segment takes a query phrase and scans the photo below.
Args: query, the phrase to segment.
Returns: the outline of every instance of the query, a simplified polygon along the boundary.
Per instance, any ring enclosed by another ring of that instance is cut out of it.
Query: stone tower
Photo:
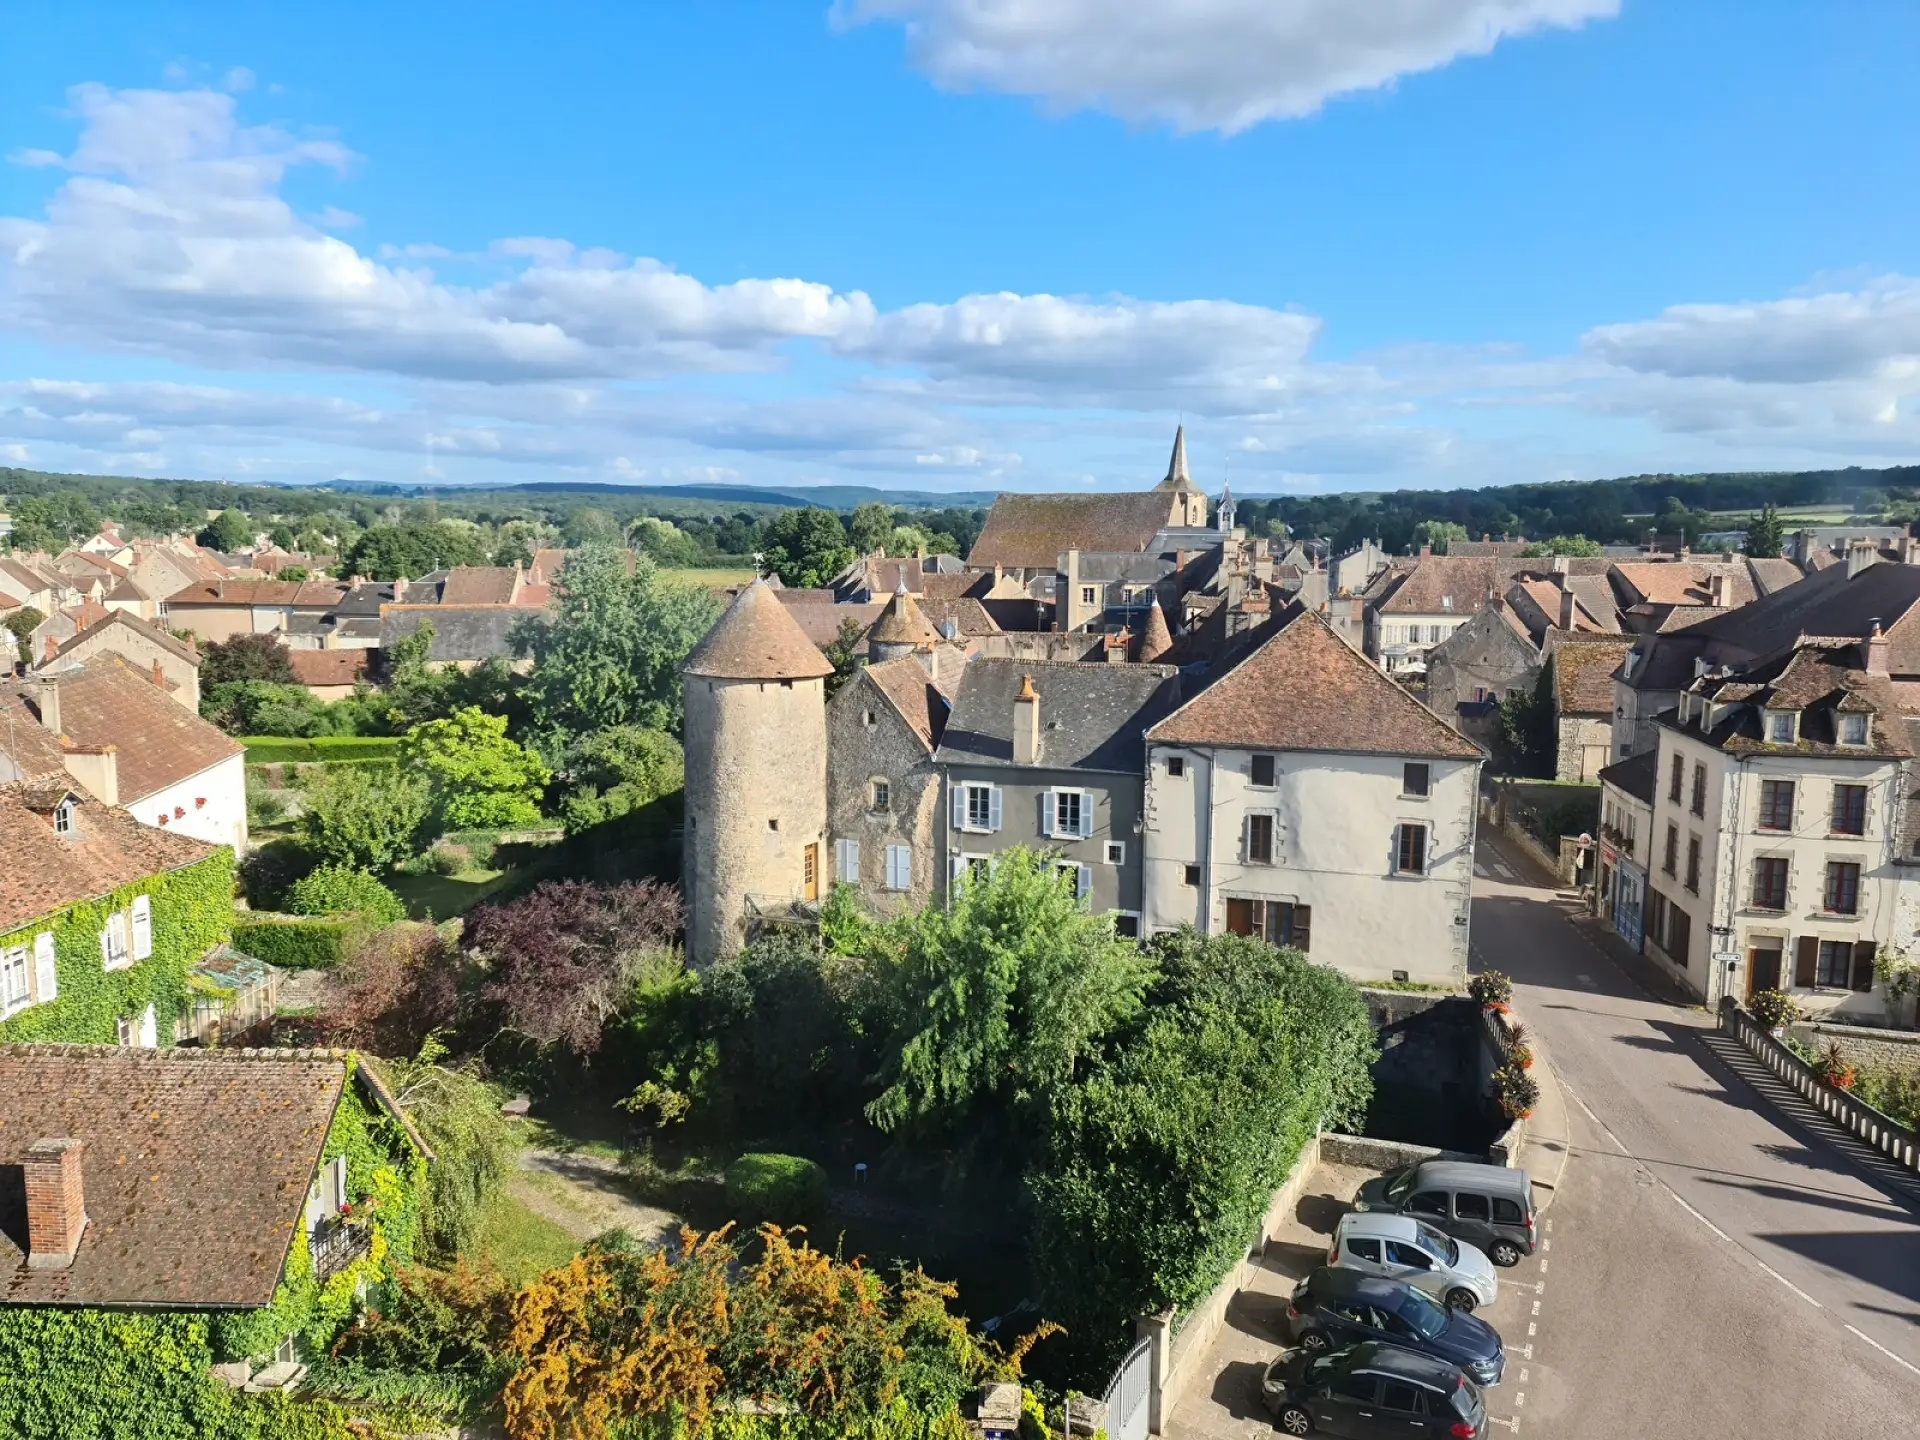
[[[890,602],[869,633],[869,662],[875,665],[899,658],[919,658],[932,669],[929,659],[940,638],[906,589],[903,565],[901,578]]]
[[[1192,480],[1188,471],[1184,442],[1184,425],[1177,427],[1167,475],[1155,488],[1160,491],[1172,492],[1173,501],[1169,523],[1174,526],[1205,527],[1207,519],[1207,499]]]
[[[791,913],[794,905],[823,899],[827,748],[824,680],[833,669],[764,580],[744,588],[682,666],[685,697],[685,790],[684,887],[687,899],[687,953],[689,964],[702,969],[739,951],[753,915]]]

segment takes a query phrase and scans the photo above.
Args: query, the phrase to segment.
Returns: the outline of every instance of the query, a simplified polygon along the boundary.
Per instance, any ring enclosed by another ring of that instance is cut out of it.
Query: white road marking
[[[1735,1243],[1731,1237],[1675,1192],[1669,1188],[1668,1192],[1679,1206],[1721,1240],[1730,1243]]]
[[[1537,1334],[1537,1324],[1530,1321],[1528,1325],[1528,1334],[1530,1338]]]
[[[1531,1309],[1531,1313],[1535,1315],[1539,1313],[1541,1306],[1541,1301],[1535,1300],[1532,1304]]]
[[[1525,1399],[1525,1392],[1518,1392],[1515,1397],[1515,1404],[1516,1408],[1520,1408],[1524,1407]]]
[[[1550,1234],[1554,1223],[1552,1219],[1548,1218],[1545,1222],[1545,1228]]]
[[[1552,1243],[1551,1239],[1547,1239],[1542,1241],[1542,1249],[1550,1252]]]
[[[1528,1380],[1530,1372],[1528,1368],[1523,1368],[1520,1373],[1519,1378],[1523,1384]]]
[[[1544,1274],[1549,1269],[1550,1261],[1543,1259],[1540,1265],[1540,1271]]]
[[[1846,1329],[1875,1349],[1916,1375],[1920,1375],[1920,1369],[1853,1325],[1847,1324]]]

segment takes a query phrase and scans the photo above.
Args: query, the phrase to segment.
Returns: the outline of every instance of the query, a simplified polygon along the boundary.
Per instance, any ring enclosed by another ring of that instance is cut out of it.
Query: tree
[[[289,913],[302,915],[361,914],[378,924],[388,924],[404,918],[405,910],[395,893],[367,871],[332,865],[321,865],[296,881],[288,890],[286,906]]]
[[[578,510],[568,517],[562,530],[568,546],[577,547],[591,544],[618,545],[622,539],[621,526],[612,514],[603,509],[589,507]]]
[[[1466,541],[1469,537],[1464,525],[1442,520],[1422,521],[1414,530],[1413,543],[1416,547],[1429,545],[1435,554],[1448,554],[1454,541]]]
[[[199,544],[220,552],[229,553],[247,550],[255,543],[255,528],[247,516],[237,509],[228,508],[220,512],[202,529],[197,538]]]
[[[398,924],[381,929],[333,972],[323,997],[322,1026],[332,1041],[380,1055],[401,1056],[419,1053],[437,1033],[457,1024],[467,964],[459,948],[427,924]]]
[[[419,577],[442,568],[485,564],[486,558],[473,531],[444,521],[430,524],[411,523],[373,526],[358,536],[343,557],[342,575],[357,575],[380,581]]]
[[[1513,693],[1499,705],[1499,727],[1495,740],[1496,758],[1502,770],[1509,774],[1549,778],[1554,774],[1557,742],[1551,658],[1543,667],[1532,691]]]
[[[823,653],[833,667],[833,672],[825,681],[825,692],[828,700],[857,673],[861,665],[857,647],[867,631],[858,621],[850,618],[842,621],[834,640],[825,647]]]
[[[411,1120],[433,1151],[420,1237],[430,1251],[449,1260],[473,1249],[486,1210],[513,1170],[520,1144],[500,1112],[501,1094],[467,1066],[444,1065],[445,1048],[436,1034],[428,1033],[412,1059],[399,1058],[385,1065],[387,1086],[404,1114]]]
[[[297,825],[302,846],[323,862],[383,873],[418,851],[424,842],[433,799],[426,779],[406,771],[368,765],[325,766],[320,776],[305,783],[304,810]]]
[[[468,706],[447,718],[420,724],[409,730],[400,745],[401,764],[425,776],[432,786],[442,828],[455,830],[512,828],[540,822],[537,801],[551,776],[533,753],[506,736],[507,720]]]
[[[762,540],[768,567],[789,587],[810,588],[824,586],[854,561],[856,555],[838,515],[832,511],[813,507],[785,510],[765,524]]]
[[[232,682],[256,681],[279,685],[297,684],[288,649],[278,635],[270,633],[246,633],[234,635],[227,640],[204,643],[199,680],[205,689]]]
[[[1075,897],[1072,881],[1050,854],[1017,848],[1001,852],[989,877],[957,881],[947,909],[930,908],[902,923],[899,954],[889,967],[903,1022],[883,1093],[866,1108],[869,1119],[883,1130],[898,1130],[912,1121],[953,1122],[984,1098],[1014,1107],[1070,1080],[1095,1040],[1137,1009],[1154,968],[1136,946],[1115,938],[1109,920],[1088,913]]]
[[[277,523],[269,530],[268,539],[271,544],[284,550],[292,551],[297,543],[294,531],[284,523]]]
[[[1598,557],[1604,554],[1603,546],[1582,534],[1556,536],[1546,541],[1529,543],[1521,553],[1527,558],[1538,558],[1552,556],[1585,557]]]
[[[46,617],[32,606],[23,606],[8,615],[4,621],[0,621],[0,627],[12,633],[15,638],[18,657],[21,664],[32,664],[35,658],[31,652],[31,633],[44,623]]]
[[[100,514],[84,493],[63,489],[47,495],[21,497],[13,507],[13,529],[10,542],[12,550],[57,552],[72,542],[96,533],[101,523]]]
[[[635,811],[684,787],[684,755],[680,743],[665,732],[638,726],[615,726],[583,737],[570,751],[566,765],[569,787],[560,809],[570,835]]]
[[[1751,558],[1778,558],[1781,554],[1783,529],[1777,508],[1768,502],[1758,514],[1748,518],[1745,552]]]
[[[678,890],[654,880],[600,887],[580,881],[548,881],[512,903],[485,906],[467,916],[465,943],[485,957],[491,969],[481,995],[500,1010],[504,1025],[544,1046],[560,1046],[584,1057],[598,1052],[605,1027],[647,965],[669,947],[682,925],[682,905]]]
[[[682,717],[681,663],[718,616],[719,605],[705,588],[666,581],[649,559],[636,557],[630,574],[622,552],[595,545],[572,555],[561,578],[559,603],[553,617],[531,616],[517,624],[513,636],[516,653],[533,659],[525,687],[537,743],[546,755],[559,756],[575,738],[611,726],[637,725],[678,734]]]
[[[464,672],[455,666],[436,668],[430,658],[436,630],[430,621],[421,621],[412,633],[398,637],[387,651],[387,682],[382,692],[368,700],[368,707],[394,733],[402,734],[417,725],[444,718],[470,705],[497,715],[512,710],[514,679],[504,659],[495,656]]]
[[[862,555],[870,554],[886,546],[894,533],[894,521],[892,507],[878,502],[867,502],[856,507],[847,525],[847,532],[856,551]]]

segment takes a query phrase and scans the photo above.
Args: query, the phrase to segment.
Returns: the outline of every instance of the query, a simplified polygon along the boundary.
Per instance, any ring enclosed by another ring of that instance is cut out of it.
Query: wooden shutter
[[[1819,941],[1817,936],[1803,936],[1798,938],[1794,979],[1794,985],[1809,988],[1814,987],[1817,981],[1818,953]]]
[[[1309,952],[1310,946],[1311,906],[1295,904],[1291,907],[1290,926],[1290,937],[1287,942],[1293,948],[1303,953]]]
[[[1040,792],[1040,806],[1041,810],[1040,831],[1042,836],[1052,838],[1055,834],[1058,805],[1057,791],[1050,789]]]
[[[1226,929],[1229,934],[1252,936],[1253,930],[1252,901],[1245,899],[1236,899],[1228,898],[1226,906]]]
[[[38,1004],[57,999],[58,991],[56,956],[53,933],[44,931],[35,936],[34,945],[35,973],[35,997]]]
[[[1877,946],[1871,941],[1856,941],[1854,947],[1851,981],[1851,987],[1854,991],[1864,993],[1871,991],[1874,983],[1873,963]]]
[[[151,919],[150,898],[143,894],[134,898],[131,913],[131,936],[132,958],[136,961],[148,958],[152,952]]]
[[[1000,786],[994,785],[989,788],[989,817],[988,830],[995,833],[999,832],[1002,827],[1002,792]]]

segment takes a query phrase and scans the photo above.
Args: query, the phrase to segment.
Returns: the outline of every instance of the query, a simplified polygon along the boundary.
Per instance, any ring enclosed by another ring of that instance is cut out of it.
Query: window
[[[1755,863],[1752,902],[1753,908],[1783,912],[1787,906],[1788,861],[1783,858],[1759,858]]]
[[[1424,874],[1426,869],[1427,827],[1419,824],[1402,824],[1397,827],[1395,868],[1398,873],[1409,874]]]
[[[1056,862],[1055,873],[1071,881],[1075,899],[1084,899],[1090,894],[1092,872],[1091,867],[1078,862],[1068,861]]]
[[[1272,945],[1292,948],[1305,953],[1310,949],[1311,907],[1291,902],[1229,897],[1227,901],[1226,928],[1228,933],[1262,938]]]
[[[1699,890],[1701,851],[1701,841],[1699,836],[1689,836],[1688,840],[1685,885],[1689,891],[1698,894]]]
[[[1854,946],[1851,941],[1821,941],[1819,947],[1815,984],[1824,988],[1847,988],[1851,975]]]
[[[876,723],[876,716],[874,710],[868,709],[863,712],[863,725],[869,729],[873,728]]]
[[[1167,759],[1167,772],[1170,778],[1183,778],[1185,773],[1185,761],[1183,757],[1173,756]]]
[[[1346,1246],[1348,1253],[1358,1258],[1377,1263],[1382,1259],[1381,1242],[1375,1239],[1349,1238]]]
[[[1491,1219],[1491,1208],[1489,1199],[1486,1195],[1460,1193],[1455,1196],[1455,1214],[1456,1218],[1487,1221]]]
[[[1837,834],[1864,835],[1868,788],[1860,785],[1836,784],[1833,788],[1831,831]]]
[[[1669,798],[1671,803],[1677,804],[1681,801],[1684,771],[1684,759],[1676,754],[1673,758],[1670,777]]]
[[[1183,884],[1192,887],[1197,887],[1201,884],[1200,875],[1200,866],[1193,864],[1184,865],[1183,876]]]
[[[1666,832],[1663,869],[1670,876],[1676,875],[1678,834],[1676,825],[1669,824]]]
[[[1098,592],[1096,586],[1082,586],[1080,592],[1082,606],[1095,606],[1098,602]]]
[[[842,839],[835,842],[835,879],[840,883],[857,885],[859,881],[860,845],[858,841]]]
[[[1666,908],[1668,932],[1664,947],[1671,958],[1683,967],[1689,964],[1691,923],[1689,914],[1677,905],[1669,904]]]
[[[890,808],[890,782],[884,779],[875,779],[870,781],[869,810],[874,813],[886,813]]]
[[[1795,743],[1796,733],[1796,715],[1789,713],[1767,712],[1768,739],[1770,743],[1790,745]]]
[[[1691,810],[1694,815],[1704,817],[1706,790],[1706,771],[1703,764],[1696,762],[1694,766],[1691,802]]]
[[[907,844],[890,844],[885,849],[886,874],[885,879],[885,889],[896,891],[910,890],[912,883],[912,850]]]
[[[1430,765],[1424,762],[1408,762],[1403,767],[1403,780],[1402,795],[1425,798],[1429,793],[1430,785]]]
[[[125,912],[116,911],[109,914],[100,936],[101,951],[104,968],[110,970],[124,968],[132,963]]]
[[[963,783],[955,787],[952,793],[953,827],[965,831],[997,833],[1001,825],[1002,804],[1000,788],[989,784]]]
[[[1823,908],[1830,913],[1851,915],[1857,913],[1860,869],[1860,864],[1849,862],[1830,862],[1826,868],[1826,881]]]
[[[1379,1402],[1384,1410],[1423,1415],[1424,1409],[1421,1392],[1413,1385],[1392,1381],[1383,1381]]]
[[[53,818],[53,828],[56,835],[69,836],[75,832],[76,808],[72,798],[67,798],[59,802],[54,811]]]
[[[1421,1271],[1430,1270],[1433,1265],[1432,1257],[1415,1245],[1394,1241],[1386,1241],[1386,1249],[1389,1262],[1401,1266]]]
[[[1792,828],[1795,787],[1791,781],[1766,780],[1761,782],[1758,828],[1785,832]]]
[[[1525,1223],[1526,1217],[1519,1204],[1514,1200],[1497,1197],[1493,1198],[1493,1219],[1495,1223],[1519,1225]]]
[[[1091,796],[1085,792],[1074,790],[1050,791],[1050,823],[1043,832],[1051,836],[1070,838],[1087,838],[1092,832]]]
[[[1273,859],[1274,816],[1266,814],[1254,814],[1247,817],[1247,858],[1250,863],[1271,864]]]
[[[1139,935],[1139,917],[1136,912],[1124,911],[1112,912],[1115,936],[1120,938],[1137,939]]]
[[[1441,1191],[1417,1193],[1408,1203],[1408,1210],[1412,1213],[1444,1218],[1447,1214],[1447,1196]]]
[[[1123,865],[1125,861],[1125,842],[1106,842],[1104,849],[1105,863],[1116,866]]]
[[[136,1046],[140,1048],[157,1048],[157,1018],[155,1008],[149,1004],[138,1017],[125,1017],[118,1020],[116,1025],[117,1043],[123,1046]]]
[[[1328,1387],[1331,1394],[1339,1399],[1363,1403],[1372,1403],[1375,1394],[1376,1382],[1371,1374],[1362,1373],[1342,1376],[1334,1380]]]
[[[1852,746],[1865,746],[1868,738],[1868,717],[1863,714],[1843,714],[1840,718],[1840,744]]]
[[[9,1015],[30,1004],[28,950],[24,945],[11,947],[0,952],[0,1015]]]
[[[1276,765],[1274,756],[1269,754],[1256,754],[1251,757],[1250,776],[1250,785],[1260,788],[1272,788],[1275,784]]]

